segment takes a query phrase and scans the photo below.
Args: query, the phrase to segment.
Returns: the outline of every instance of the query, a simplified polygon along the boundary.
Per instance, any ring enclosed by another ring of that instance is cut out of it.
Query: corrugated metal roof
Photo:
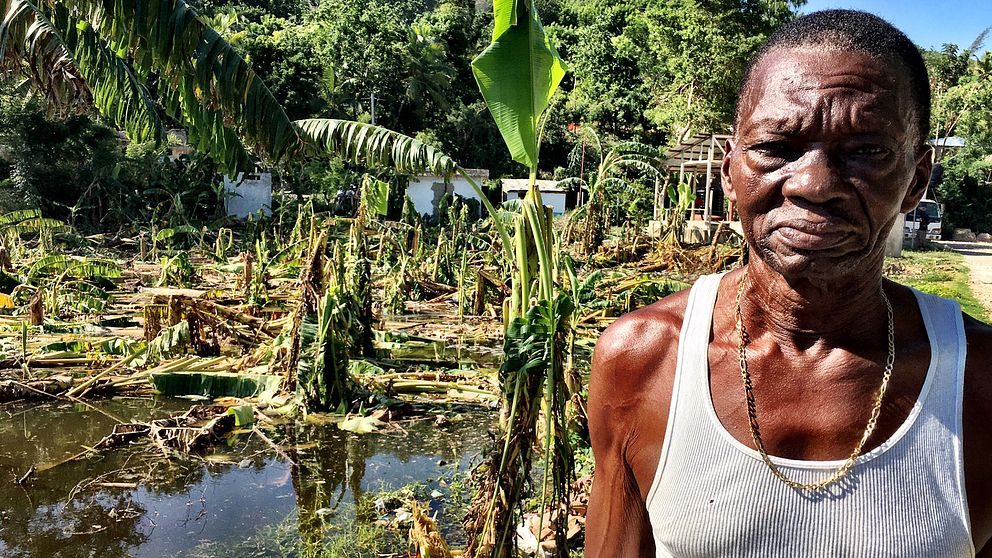
[[[501,179],[503,192],[526,191],[529,187],[529,179],[505,179]],[[559,181],[551,180],[537,180],[536,183],[540,192],[566,192],[565,188],[559,186]]]
[[[937,138],[928,141],[928,144],[935,146],[947,148],[964,147],[966,144],[966,140],[960,137],[953,136],[949,137]]]
[[[677,146],[666,151],[665,155],[666,161],[666,168],[671,171],[677,171],[681,169],[690,172],[705,172],[709,159],[711,143],[713,147],[713,166],[719,167],[725,155],[724,147],[727,141],[731,136],[727,134],[715,134],[701,133],[685,140]]]

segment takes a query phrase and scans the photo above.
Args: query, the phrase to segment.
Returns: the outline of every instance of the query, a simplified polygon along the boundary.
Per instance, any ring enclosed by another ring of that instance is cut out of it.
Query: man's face
[[[862,54],[841,51],[819,52],[807,49],[781,49],[770,52],[753,72],[750,89],[743,100],[738,125],[723,165],[723,184],[729,198],[737,203],[745,235],[759,257],[786,278],[806,278],[817,281],[878,265],[882,258],[886,236],[898,214],[914,208],[925,191],[931,165],[929,150],[922,147],[914,121],[915,117],[908,78],[885,63]]]

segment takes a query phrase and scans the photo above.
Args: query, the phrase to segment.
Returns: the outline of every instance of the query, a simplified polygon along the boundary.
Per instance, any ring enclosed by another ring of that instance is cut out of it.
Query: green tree
[[[322,62],[318,52],[314,26],[296,24],[289,20],[266,15],[257,22],[246,21],[241,27],[244,37],[235,45],[280,101],[290,118],[299,119],[332,114],[331,95],[335,85],[334,66]]]
[[[416,15],[426,10],[425,3],[414,0],[393,2],[380,0],[360,1],[347,0],[323,3],[308,15],[308,22],[316,28],[313,37],[318,56],[333,67],[335,78],[334,100],[345,109],[350,118],[371,118],[373,95],[375,99],[376,122],[404,132],[417,133],[419,123],[412,114],[422,110],[408,102],[412,98],[419,100],[419,93],[428,92],[426,102],[443,96],[444,83],[450,81],[445,68],[445,46],[431,37],[417,32],[410,26]]]
[[[123,158],[115,131],[94,121],[86,115],[73,115],[66,118],[55,119],[48,117],[42,104],[7,91],[0,99],[0,142],[4,146],[0,174],[5,179],[8,204],[24,204],[0,209],[6,211],[28,207],[40,207],[46,214],[64,219],[70,219],[72,210],[86,192],[103,193],[101,186],[115,179]]]
[[[967,149],[965,153],[960,153],[949,159],[944,166],[943,179],[937,189],[938,196],[945,209],[942,226],[946,234],[957,228],[966,228],[978,233],[992,233],[992,161],[987,160],[979,150]]]
[[[753,2],[741,2],[734,0],[669,0],[650,4],[629,28],[617,45],[619,52],[641,52],[642,72],[652,97],[647,112],[648,117],[668,137],[670,142],[693,132],[728,130],[732,120],[738,85],[748,60],[762,42],[777,28],[795,16],[791,8],[803,5],[805,0],[764,0]]]
[[[928,68],[932,93],[931,132],[932,137],[950,136],[958,133],[958,124],[974,133],[980,133],[982,116],[987,112],[990,83],[992,79],[991,63],[988,52],[980,60],[975,54],[980,50],[991,28],[979,34],[969,47],[959,52],[957,45],[945,44],[940,51],[930,50],[923,53]]]
[[[569,94],[565,109],[574,119],[594,126],[609,137],[620,138],[657,138],[655,127],[645,112],[651,101],[651,89],[643,73],[647,66],[642,59],[645,54],[641,48],[616,48],[621,44],[629,45],[629,39],[625,38],[629,28],[650,3],[646,0],[625,0],[618,2],[607,0],[594,0],[587,2],[571,2],[556,25],[549,26],[550,30],[562,44],[563,55],[573,62],[574,86]]]
[[[992,232],[992,163],[987,159],[992,149],[992,54],[986,53],[980,58],[976,56],[988,33],[987,29],[966,49],[959,51],[957,45],[944,45],[941,50],[924,52],[930,74],[933,96],[931,123],[933,137],[958,136],[965,140],[965,147],[957,150],[938,149],[937,194],[945,209],[943,223],[945,234],[957,228],[967,228],[977,232]]]

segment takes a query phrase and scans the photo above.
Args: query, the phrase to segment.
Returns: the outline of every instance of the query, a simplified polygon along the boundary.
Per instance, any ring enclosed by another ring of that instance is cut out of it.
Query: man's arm
[[[640,488],[626,458],[630,421],[634,414],[629,407],[616,405],[619,394],[612,384],[618,376],[625,372],[617,367],[623,364],[623,336],[612,325],[598,341],[594,354],[589,387],[588,417],[591,442],[596,465],[592,492],[587,513],[585,554],[586,558],[633,556],[652,556],[654,547],[649,520]]]
[[[972,535],[979,558],[992,558],[992,545],[988,542],[992,536],[992,430],[989,426],[992,422],[992,327],[965,316],[965,326],[968,344],[967,349],[963,419],[963,454],[965,465],[965,482],[972,528]]]
[[[590,380],[588,410],[590,435],[596,466],[586,525],[586,557],[591,558],[654,556],[655,547],[645,501],[655,474],[664,440],[673,381],[678,330],[681,323],[681,309],[676,315],[666,310],[670,308],[685,309],[685,295],[681,294],[623,317],[604,332],[595,349]]]

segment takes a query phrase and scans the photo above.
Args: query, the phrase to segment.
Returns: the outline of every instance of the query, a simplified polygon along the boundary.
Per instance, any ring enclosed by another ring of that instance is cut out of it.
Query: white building
[[[227,176],[223,178],[226,196],[225,203],[227,215],[233,217],[244,219],[250,214],[254,214],[261,210],[266,215],[271,215],[272,207],[272,187],[273,181],[271,172],[259,172],[250,174],[239,173],[237,179],[233,179]]]
[[[418,214],[422,216],[435,216],[438,205],[445,194],[458,196],[464,199],[474,199],[481,202],[479,195],[462,175],[455,175],[447,179],[436,175],[419,175],[410,178],[407,188],[407,194],[410,198]],[[489,171],[482,169],[466,169],[467,174],[481,187],[489,178]]]
[[[542,201],[545,206],[552,206],[554,215],[561,215],[568,209],[567,200],[567,191],[563,188],[559,186],[559,182],[554,180],[537,180],[536,184],[541,194]],[[513,199],[522,199],[525,195],[529,188],[529,179],[501,179],[503,196],[503,201],[507,201]]]

